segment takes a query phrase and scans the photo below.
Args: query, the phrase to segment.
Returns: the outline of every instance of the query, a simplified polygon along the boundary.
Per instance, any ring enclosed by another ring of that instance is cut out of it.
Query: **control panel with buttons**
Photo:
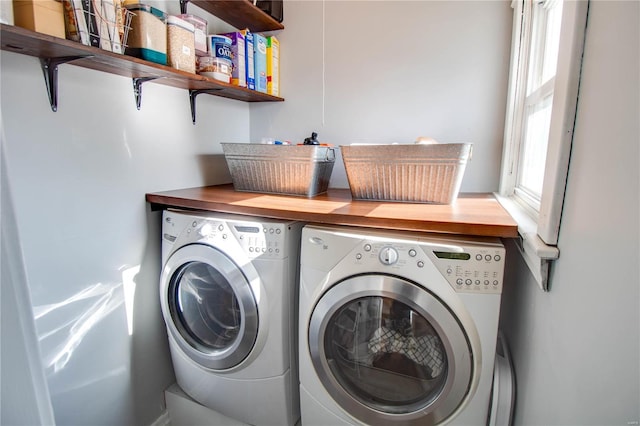
[[[396,240],[392,243],[374,242],[363,242],[360,250],[355,251],[355,262],[361,262],[376,258],[382,264],[398,270],[394,273],[402,274],[401,270],[408,265],[414,265],[422,269],[426,262],[432,262],[455,291],[459,292],[482,293],[501,293],[503,280],[505,249],[501,243],[477,243],[467,242],[463,244],[440,245],[419,241],[402,243]]]
[[[261,257],[262,258],[282,258],[284,250],[284,224],[272,224],[254,223],[249,225],[237,224],[229,221],[228,225],[232,233],[235,237],[246,254],[251,258]]]
[[[461,252],[457,250],[452,252],[442,251],[433,251],[434,262],[436,266],[454,289],[459,292],[470,292],[501,293],[503,280],[505,248],[501,245],[481,247],[477,246],[463,247]]]
[[[285,223],[236,222],[227,220],[225,221],[213,219],[194,219],[178,239],[185,241],[198,241],[205,242],[214,246],[222,244],[229,248],[227,240],[231,241],[235,240],[243,252],[250,258],[265,258],[280,259],[286,256],[285,239]]]

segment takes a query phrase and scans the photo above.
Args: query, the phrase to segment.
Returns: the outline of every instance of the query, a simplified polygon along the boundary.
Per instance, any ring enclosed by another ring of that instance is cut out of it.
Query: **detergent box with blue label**
[[[254,54],[254,34],[246,30],[241,31],[245,38],[245,59],[246,81],[247,85],[246,87],[252,90],[255,90],[255,77]]]
[[[267,93],[267,41],[266,37],[260,34],[254,33],[254,55],[255,77],[255,90],[260,92]]]

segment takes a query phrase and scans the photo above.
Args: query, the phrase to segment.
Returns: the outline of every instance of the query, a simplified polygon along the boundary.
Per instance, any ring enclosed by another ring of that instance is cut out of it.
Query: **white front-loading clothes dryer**
[[[297,359],[297,315],[296,309],[301,223],[243,216],[201,212],[184,212],[167,210],[163,212],[162,235],[162,270],[160,284],[160,303],[168,333],[170,349],[177,383],[194,400],[228,417],[253,425],[294,425],[299,419],[299,403]]]
[[[321,426],[355,424],[390,425],[420,425],[443,424],[473,425],[486,424],[490,402],[504,265],[505,250],[499,239],[461,237],[355,228],[308,225],[303,228],[301,247],[299,318],[299,357],[302,424]]]

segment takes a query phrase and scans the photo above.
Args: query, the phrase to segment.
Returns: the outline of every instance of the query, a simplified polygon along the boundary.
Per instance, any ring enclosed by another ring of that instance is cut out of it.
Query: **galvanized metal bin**
[[[233,143],[222,143],[223,150],[230,172],[235,190],[240,191],[279,194],[312,197],[327,191],[335,160],[335,148],[315,145],[288,145]]]
[[[367,145],[353,145],[340,147],[351,193],[352,199],[444,204],[450,204],[457,198],[466,165],[472,150],[472,143],[450,143],[446,144]]]

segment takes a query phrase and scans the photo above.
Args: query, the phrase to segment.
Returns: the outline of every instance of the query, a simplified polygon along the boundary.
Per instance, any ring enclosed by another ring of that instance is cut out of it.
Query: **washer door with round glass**
[[[200,244],[192,244],[182,247],[173,253],[164,266],[160,286],[161,304],[164,318],[171,335],[184,353],[201,366],[216,370],[223,370],[236,366],[249,355],[255,343],[258,332],[258,306],[251,286],[258,281],[257,273],[248,265],[242,270],[223,253],[211,246]]]
[[[309,349],[315,370],[327,391],[346,412],[364,422],[371,424],[437,424],[448,418],[462,406],[470,392],[474,367],[470,346],[465,333],[456,317],[437,297],[418,285],[396,277],[381,275],[361,275],[339,282],[322,296],[313,310],[309,325]]]

